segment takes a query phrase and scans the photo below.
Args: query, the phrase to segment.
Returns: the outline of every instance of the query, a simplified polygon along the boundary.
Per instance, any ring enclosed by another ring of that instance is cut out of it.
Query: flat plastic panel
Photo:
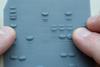
[[[71,36],[74,29],[81,26],[85,26],[85,23],[90,14],[90,5],[89,0],[8,0],[8,2],[5,9],[4,17],[5,25],[6,25],[10,26],[16,30],[17,36],[16,41],[6,54],[5,53],[4,59],[4,63],[5,67],[94,67],[94,62],[88,57],[82,53],[76,48],[74,42],[73,44],[72,38]]]

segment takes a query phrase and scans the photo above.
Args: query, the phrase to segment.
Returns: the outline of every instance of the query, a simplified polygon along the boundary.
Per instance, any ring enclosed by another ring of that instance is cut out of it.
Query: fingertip
[[[90,42],[89,41],[90,37],[88,36],[91,36],[91,32],[87,29],[83,27],[79,28],[77,28],[73,33],[73,37],[72,35],[73,39],[73,40],[75,44],[81,51],[89,56],[91,56],[90,52],[91,54],[90,50],[90,46],[89,44]]]
[[[100,26],[100,16],[98,14],[97,16],[93,16],[89,18],[88,19],[86,25],[89,30],[93,32],[100,32],[100,28],[99,30]]]
[[[16,34],[15,30],[8,26],[5,26],[1,28],[0,31],[0,55],[4,53],[7,49],[11,47],[11,46],[15,40],[16,38]]]
[[[87,29],[83,27],[79,27],[81,28],[76,28],[78,29],[74,30],[73,35],[73,39],[81,39],[87,37],[90,33],[91,32]]]
[[[14,29],[8,26],[5,26],[1,28],[4,32],[10,32],[8,33],[12,35],[12,37],[16,38],[16,33]]]

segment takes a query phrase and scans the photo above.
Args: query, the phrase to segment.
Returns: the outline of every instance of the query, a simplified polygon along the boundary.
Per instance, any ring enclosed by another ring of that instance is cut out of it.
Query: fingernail
[[[96,21],[100,16],[96,15],[98,16],[93,16],[88,19],[88,22],[93,23],[97,22]]]
[[[83,38],[87,37],[92,33],[88,31],[88,30],[84,28],[80,28],[75,31],[75,35],[81,38]]]

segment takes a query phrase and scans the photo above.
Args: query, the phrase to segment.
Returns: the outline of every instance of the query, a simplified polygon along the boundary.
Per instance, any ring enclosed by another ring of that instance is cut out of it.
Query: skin
[[[84,53],[95,60],[97,64],[99,64],[100,66],[100,16],[93,16],[95,17],[90,17],[87,21],[86,26],[87,28],[82,27],[77,29],[73,32],[73,40],[78,48]]]
[[[84,27],[78,28],[73,32],[73,40],[78,48],[84,53],[90,57],[94,59],[97,64],[95,67],[100,67],[97,65],[100,65],[100,16],[93,16],[95,17],[90,17],[87,21],[87,25],[86,23],[87,28]],[[1,55],[10,48],[12,44],[15,40],[16,38],[16,34],[14,30],[11,28],[6,26],[0,29],[0,55]]]
[[[0,55],[1,55],[6,51],[7,51],[10,46],[11,48],[11,46],[15,40],[16,36],[16,35],[15,31],[11,28],[7,26],[5,26],[1,28],[0,31]]]

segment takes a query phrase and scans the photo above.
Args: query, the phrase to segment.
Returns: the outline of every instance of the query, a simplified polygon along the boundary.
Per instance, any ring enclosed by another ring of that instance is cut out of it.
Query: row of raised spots
[[[72,63],[68,64],[68,67],[77,67],[77,65],[75,64]],[[38,65],[35,67],[46,67],[43,65]]]
[[[66,12],[63,14],[67,16],[72,16],[72,12],[70,11]],[[41,15],[44,16],[48,16],[49,14],[49,12],[45,11],[46,12],[41,12]],[[11,7],[8,9],[12,10],[16,10],[16,7]],[[15,13],[15,12],[14,11],[14,13]]]
[[[75,57],[76,56],[75,53],[61,53],[60,56],[63,57]]]
[[[66,32],[66,35],[64,34],[59,35],[59,39],[66,39],[66,38],[70,40],[72,39],[72,33],[71,32],[67,34]],[[34,38],[32,35],[31,36],[27,36],[26,39],[28,41],[32,41]],[[17,28],[15,27],[18,25],[14,24],[9,25],[13,28]],[[57,31],[57,28],[52,28],[52,31]]]
[[[73,30],[73,26],[71,25],[66,26],[64,25],[52,25],[51,27],[51,31],[53,31],[53,32],[58,30],[62,31],[66,30],[71,31]]]
[[[73,30],[73,26],[72,25],[68,26],[62,25],[52,25],[51,28],[52,31],[57,31],[58,30],[62,31],[66,30],[71,31]],[[14,23],[13,23],[9,25],[13,28],[16,28],[18,26]]]
[[[68,40],[72,40],[72,33],[68,33],[70,34],[65,34],[67,35],[63,34],[59,35],[59,39],[66,39],[67,37]]]
[[[73,26],[69,26],[61,25],[52,25],[51,28],[52,31],[60,30],[61,31],[67,30],[72,31],[73,30]],[[9,25],[13,28],[16,28],[18,26],[14,23],[13,23]]]
[[[41,15],[47,17],[45,16],[49,16],[49,12],[41,12]],[[72,12],[67,12],[63,14],[66,16],[72,16]]]
[[[25,61],[26,60],[26,56],[20,56],[20,57],[12,55],[11,57],[10,55],[10,59],[13,60]]]
[[[26,60],[26,56],[22,56],[18,57],[18,56],[13,55],[9,57],[11,58],[9,59],[14,60],[25,61]],[[75,57],[76,56],[75,53],[61,53],[60,56],[63,57]]]
[[[9,10],[10,8],[10,12],[11,16],[10,14],[10,20],[16,20],[17,18],[16,12],[17,14],[17,12],[15,7],[10,7]],[[45,17],[49,16],[49,12],[41,12],[41,15]],[[72,16],[72,12],[65,12],[64,15],[66,16]],[[71,20],[71,18],[69,18],[71,17],[67,18],[67,20]]]

